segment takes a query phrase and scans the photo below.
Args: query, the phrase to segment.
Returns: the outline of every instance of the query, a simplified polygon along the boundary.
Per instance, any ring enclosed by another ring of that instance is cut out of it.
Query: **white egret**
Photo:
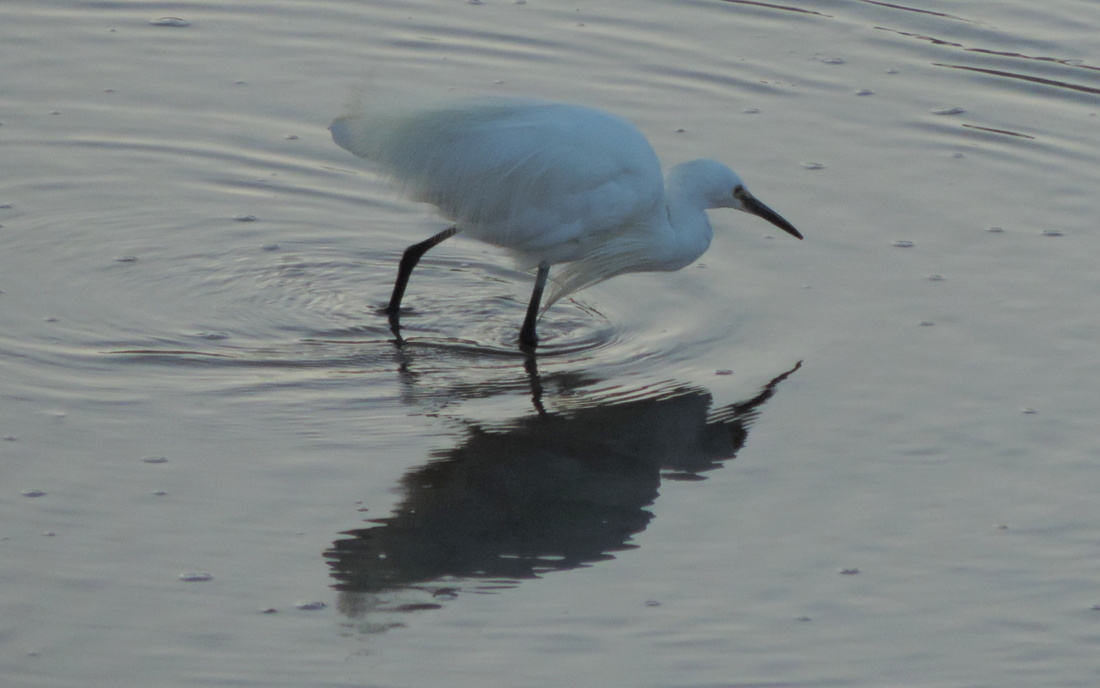
[[[588,107],[525,99],[493,98],[462,101],[405,111],[365,109],[335,119],[329,128],[336,144],[370,161],[414,200],[433,204],[453,226],[405,250],[386,312],[398,337],[400,305],[410,274],[425,252],[460,231],[474,238],[509,250],[522,268],[537,267],[535,285],[519,336],[522,347],[537,346],[536,324],[551,264],[566,265],[556,278],[546,308],[565,295],[622,273],[678,270],[692,263],[706,251],[713,236],[706,209],[735,208],[761,217],[801,240],[799,230],[750,194],[741,178],[721,162],[703,159],[675,165],[663,179],[659,160],[643,133],[622,118]]]

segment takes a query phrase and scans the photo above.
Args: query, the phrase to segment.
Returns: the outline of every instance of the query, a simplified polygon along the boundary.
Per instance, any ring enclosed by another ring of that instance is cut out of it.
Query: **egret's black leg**
[[[532,402],[535,409],[539,415],[546,415],[546,411],[542,402],[543,392],[543,388],[537,366],[537,358],[534,349],[526,349],[524,367],[530,383]]]
[[[399,328],[399,319],[400,305],[411,273],[423,255],[427,251],[458,232],[457,226],[453,226],[437,234],[426,240],[408,247],[405,251],[400,262],[397,277],[389,303],[385,310],[389,317],[390,324],[395,333]]]
[[[538,340],[536,332],[536,326],[542,297],[548,277],[550,266],[548,262],[544,261],[539,264],[531,298],[519,336],[521,346],[533,348],[537,346]]]

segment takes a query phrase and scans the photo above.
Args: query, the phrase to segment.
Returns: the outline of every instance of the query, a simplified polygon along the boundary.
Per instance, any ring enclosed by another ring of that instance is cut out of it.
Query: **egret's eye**
[[[739,200],[743,200],[747,192],[743,185],[734,187],[732,195]]]

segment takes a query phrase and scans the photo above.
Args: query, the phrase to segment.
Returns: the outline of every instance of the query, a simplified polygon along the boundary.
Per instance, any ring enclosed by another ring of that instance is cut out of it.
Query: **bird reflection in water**
[[[614,557],[614,553],[635,548],[630,538],[645,529],[654,515],[646,508],[654,503],[662,479],[696,480],[735,456],[746,440],[749,426],[781,382],[801,366],[801,362],[764,386],[753,398],[713,410],[711,394],[703,388],[684,386],[643,390],[627,399],[557,413],[541,411],[537,372],[529,366],[538,413],[500,430],[471,426],[460,446],[438,452],[432,460],[406,474],[400,483],[406,497],[391,517],[371,521],[370,527],[348,531],[325,552],[339,591],[338,608],[349,617],[361,617],[372,611],[412,611],[434,608],[461,592],[488,592],[551,572],[588,566]]]

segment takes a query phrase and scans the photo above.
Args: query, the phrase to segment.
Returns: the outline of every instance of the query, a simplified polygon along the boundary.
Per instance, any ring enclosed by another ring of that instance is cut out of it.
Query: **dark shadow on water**
[[[763,404],[802,363],[774,378],[750,399],[714,409],[710,391],[692,385],[641,391],[626,398],[549,414],[543,409],[542,386],[533,358],[527,366],[536,412],[501,429],[470,425],[459,445],[436,453],[428,462],[409,471],[400,482],[404,498],[391,517],[370,521],[371,526],[346,532],[325,552],[339,595],[338,608],[347,616],[364,620],[377,629],[376,613],[414,611],[433,608],[463,592],[487,592],[513,586],[546,573],[583,567],[614,558],[615,553],[635,548],[630,538],[645,529],[654,515],[648,508],[655,502],[662,479],[696,480],[736,456]]]

